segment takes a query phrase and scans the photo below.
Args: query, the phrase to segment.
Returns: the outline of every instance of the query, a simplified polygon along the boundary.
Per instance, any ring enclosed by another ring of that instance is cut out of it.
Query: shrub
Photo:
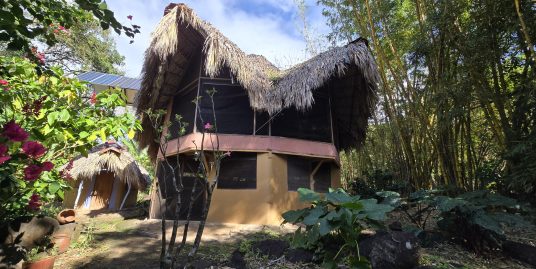
[[[301,201],[312,203],[309,208],[288,211],[283,214],[284,222],[302,225],[295,233],[291,242],[294,247],[314,250],[317,260],[321,260],[324,268],[336,268],[338,264],[345,264],[353,268],[370,268],[368,261],[360,255],[358,242],[362,230],[369,225],[380,225],[379,221],[384,220],[387,213],[394,209],[390,205],[378,204],[377,199],[360,199],[360,196],[352,196],[341,189],[331,190],[323,196],[308,189],[300,188],[298,192]]]

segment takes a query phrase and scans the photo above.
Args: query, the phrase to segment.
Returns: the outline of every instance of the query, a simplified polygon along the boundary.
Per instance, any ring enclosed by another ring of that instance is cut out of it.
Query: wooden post
[[[129,195],[131,189],[131,185],[130,182],[127,182],[128,188],[123,200],[121,204],[119,209],[121,210],[123,207]]]
[[[73,209],[77,209],[76,208],[78,204],[81,193],[83,186],[83,182],[85,181],[81,180],[80,179],[79,187],[78,189],[76,198],[74,202]]]
[[[314,191],[315,182],[314,177],[315,173],[316,174],[320,167],[325,161],[326,160],[321,160],[316,166],[311,173],[310,178],[310,189]]]

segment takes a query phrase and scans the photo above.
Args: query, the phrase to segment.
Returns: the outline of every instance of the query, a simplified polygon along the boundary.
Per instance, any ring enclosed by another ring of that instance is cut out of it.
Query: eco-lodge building
[[[166,157],[172,164],[180,153],[186,188],[190,188],[194,179],[189,172],[197,166],[192,155],[201,142],[203,122],[214,123],[212,103],[207,91],[215,88],[214,103],[220,151],[231,151],[231,156],[223,159],[217,186],[213,196],[208,221],[215,222],[281,224],[281,212],[304,206],[297,199],[297,189],[303,187],[322,192],[340,186],[338,154],[340,150],[356,147],[364,140],[368,120],[375,104],[378,78],[377,70],[366,41],[361,38],[342,47],[335,47],[287,70],[280,70],[262,56],[246,54],[209,23],[198,18],[192,9],[183,4],[170,4],[152,36],[152,41],[145,54],[142,82],[136,105],[137,112],[141,117],[144,130],[136,137],[142,147],[148,146],[151,157],[160,163]],[[178,137],[179,126],[173,121],[167,132],[170,136],[165,154],[158,153],[158,137],[147,116],[142,114],[149,109],[167,109],[166,122],[180,114],[183,121],[189,123],[185,135]],[[161,204],[172,205],[171,178],[162,166],[158,165],[158,186],[153,194],[150,217],[184,218],[186,211],[174,217],[173,210],[167,210]],[[205,197],[201,192],[194,208],[193,219],[200,216]],[[207,140],[204,148],[211,148]]]

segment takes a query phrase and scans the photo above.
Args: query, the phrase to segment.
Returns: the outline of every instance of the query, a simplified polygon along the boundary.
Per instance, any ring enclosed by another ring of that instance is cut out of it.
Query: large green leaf
[[[286,212],[282,214],[282,218],[283,217],[285,222],[291,223],[295,223],[309,210],[307,209],[301,209],[299,210],[291,210]]]
[[[352,197],[345,192],[345,191],[341,189],[337,189],[337,190],[327,193],[325,197],[327,201],[328,201],[334,204],[341,204],[351,202],[353,201]]]
[[[299,188],[297,191],[299,195],[299,200],[303,202],[312,202],[316,201],[320,199],[320,195],[317,193],[309,189],[305,188]]]
[[[312,225],[318,223],[320,217],[326,213],[324,207],[320,206],[317,206],[309,211],[308,215],[303,219],[303,223],[306,225]]]

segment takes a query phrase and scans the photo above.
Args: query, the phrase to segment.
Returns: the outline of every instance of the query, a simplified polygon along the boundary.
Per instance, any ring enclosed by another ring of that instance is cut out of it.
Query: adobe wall
[[[259,153],[257,156],[257,188],[254,190],[242,190],[216,189],[214,193],[208,216],[208,222],[260,224],[277,225],[281,224],[283,220],[281,214],[286,211],[293,209],[298,209],[307,206],[306,204],[299,202],[297,192],[288,192],[287,181],[287,167],[286,160],[283,156],[271,153]],[[339,169],[333,165],[332,168],[332,187],[336,187],[340,186],[339,173]]]

